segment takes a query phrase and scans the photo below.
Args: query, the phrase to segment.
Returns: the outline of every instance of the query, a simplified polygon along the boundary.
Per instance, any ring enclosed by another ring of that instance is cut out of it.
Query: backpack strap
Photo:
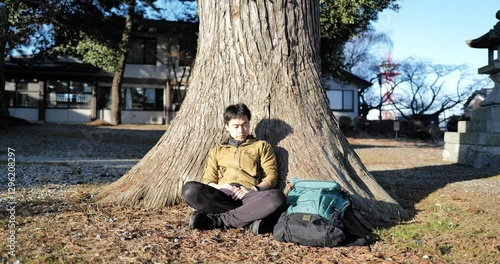
[[[373,231],[372,229],[368,227],[358,218],[354,212],[352,212],[352,215],[355,220],[367,231],[370,233],[374,232]],[[350,203],[350,208],[354,210],[354,201],[348,193],[347,192],[347,197]]]
[[[372,250],[370,246],[371,242],[370,241],[370,237],[368,236],[364,236],[366,237],[362,237],[358,238],[354,241],[350,243],[344,245],[342,245],[346,247],[355,246],[367,246],[369,251],[372,252]]]
[[[356,230],[365,229],[358,234],[354,234],[348,230],[344,230],[346,234],[346,243],[342,246],[367,246],[370,253],[372,250],[370,246],[374,240],[370,238],[373,233],[373,230],[367,226],[358,218],[354,212],[354,207],[355,203],[350,194],[346,190],[342,190],[346,196],[350,203],[349,208],[347,208],[352,210],[345,215],[350,219],[344,219],[346,224],[352,227],[356,227]]]

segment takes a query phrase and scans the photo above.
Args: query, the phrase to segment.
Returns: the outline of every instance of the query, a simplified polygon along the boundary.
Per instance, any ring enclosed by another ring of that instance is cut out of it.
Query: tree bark
[[[407,215],[406,211],[382,189],[369,173],[340,131],[337,123],[329,107],[320,71],[319,42],[320,41],[318,0],[226,1],[199,0],[200,25],[198,50],[189,91],[180,110],[165,134],[140,162],[121,178],[100,190],[96,198],[101,202],[109,202],[149,208],[171,205],[180,202],[181,189],[185,182],[201,179],[207,153],[214,145],[227,137],[223,127],[223,110],[228,105],[240,102],[247,104],[252,111],[251,127],[257,136],[266,140],[273,145],[277,154],[281,188],[285,187],[286,180],[293,178],[333,180],[338,182],[351,194],[357,208],[353,214],[365,225],[371,227],[398,220]]]
[[[132,19],[135,11],[135,0],[131,1],[127,1],[128,6],[127,19],[126,17],[125,27],[122,36],[122,40],[120,44],[120,55],[113,79],[112,83],[111,92],[111,96],[110,125],[117,125],[121,123],[120,95],[122,81],[126,65],[126,62],[129,45],[130,34],[132,26]]]

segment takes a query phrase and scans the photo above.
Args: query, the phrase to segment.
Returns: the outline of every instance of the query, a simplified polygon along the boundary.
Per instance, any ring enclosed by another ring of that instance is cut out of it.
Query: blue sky
[[[401,61],[410,56],[429,60],[437,64],[467,64],[477,72],[477,68],[487,65],[487,50],[470,48],[464,41],[479,37],[490,30],[499,20],[495,18],[495,14],[500,8],[500,0],[464,0],[460,1],[446,0],[404,0],[400,2],[401,8],[398,12],[386,11],[380,14],[378,22],[373,23],[377,31],[384,32],[390,36],[393,42],[392,57],[394,61]]]

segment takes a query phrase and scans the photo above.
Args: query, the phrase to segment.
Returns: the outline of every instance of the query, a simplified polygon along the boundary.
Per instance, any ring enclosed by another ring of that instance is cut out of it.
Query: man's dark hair
[[[228,106],[225,110],[224,115],[224,120],[225,124],[228,124],[231,119],[240,118],[244,116],[246,116],[250,122],[251,118],[251,113],[249,109],[245,104],[241,103],[238,104],[236,104]]]

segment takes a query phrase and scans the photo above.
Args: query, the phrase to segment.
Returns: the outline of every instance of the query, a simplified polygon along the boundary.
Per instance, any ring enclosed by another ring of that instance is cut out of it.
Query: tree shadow
[[[400,219],[403,220],[411,220],[418,212],[415,206],[432,193],[452,183],[482,179],[498,175],[500,175],[500,168],[495,169],[487,168],[480,169],[458,164],[450,164],[446,165],[427,166],[395,170],[371,171],[371,173],[377,182],[401,205],[409,212],[409,219]]]
[[[379,148],[381,149],[386,148],[388,149],[393,148],[401,148],[406,146],[404,145],[393,145],[373,144],[367,144],[353,143],[349,142],[349,143],[353,149],[360,149]],[[399,141],[404,143],[406,142],[411,145],[412,148],[434,148],[441,145],[432,142],[428,142],[416,140],[406,140],[402,141]],[[400,140],[395,140],[398,141]]]
[[[348,233],[357,237],[361,237],[370,236],[370,241],[375,241],[379,239],[377,235],[372,232],[372,228],[389,228],[403,222],[412,220],[419,212],[415,206],[431,194],[445,187],[450,184],[461,182],[483,179],[495,176],[500,174],[500,168],[490,169],[489,168],[479,169],[458,164],[446,164],[448,165],[425,166],[406,169],[387,170],[377,171],[370,171],[373,176],[379,185],[406,210],[406,214],[396,214],[395,218],[382,220],[381,222],[373,222],[373,218],[368,224],[363,217],[364,212],[357,208],[355,204],[344,214],[344,228]],[[392,203],[378,201],[389,208],[397,210]],[[479,188],[473,184],[471,188]]]
[[[412,220],[419,212],[417,209],[419,203],[431,194],[453,183],[482,179],[498,175],[500,174],[500,168],[484,168],[480,169],[458,164],[443,164],[437,161],[437,165],[424,166],[401,169],[375,170],[369,170],[371,174],[380,186],[393,198],[401,205],[406,212],[395,214],[394,218],[390,219],[385,219],[378,223],[373,222],[367,223],[373,227],[382,228],[386,228],[400,224],[402,222]],[[409,145],[385,145],[374,144],[358,142],[362,144],[351,144],[353,149],[374,148],[380,148],[384,151],[392,151],[398,148],[412,148],[417,150],[421,149],[436,148],[436,144],[421,142],[415,145],[415,141],[409,141]],[[359,224],[361,221],[354,216],[362,216],[364,212],[356,210],[357,214],[346,213],[345,218],[347,223],[347,228],[353,234],[361,236],[366,234],[357,231],[362,230],[364,226]],[[379,201],[392,210],[398,210],[393,204]]]
[[[11,214],[15,214],[15,217],[33,217],[59,214],[77,212],[82,212],[82,204],[89,199],[86,197],[72,201],[68,201],[66,198],[58,197],[47,198],[38,200],[37,199],[16,201],[12,206],[6,203],[5,208],[11,208],[15,210],[13,212],[7,211],[0,212],[0,218],[8,219]]]
[[[381,146],[365,144],[349,144],[351,145],[353,149],[358,149],[375,148],[395,148],[398,146]]]
[[[277,169],[279,173],[279,178],[278,187],[280,190],[284,190],[287,181],[288,173],[289,158],[289,154],[287,150],[283,148],[278,146],[278,143],[285,138],[289,134],[293,133],[293,128],[287,123],[282,120],[278,119],[262,119],[257,125],[255,129],[255,134],[257,138],[265,140],[272,145],[276,155],[277,163]]]

